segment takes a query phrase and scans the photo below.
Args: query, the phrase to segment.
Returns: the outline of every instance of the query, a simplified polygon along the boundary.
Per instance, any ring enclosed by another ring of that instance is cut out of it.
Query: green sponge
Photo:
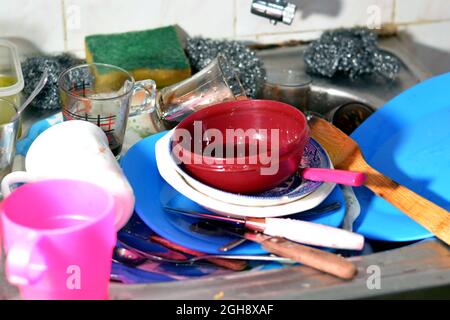
[[[131,73],[136,80],[153,79],[159,88],[176,83],[190,76],[191,72],[189,61],[184,52],[178,35],[175,26],[169,26],[150,30],[102,35],[95,35],[87,36],[85,40],[86,57],[87,63],[105,63],[114,65],[125,69]],[[110,82],[112,75],[108,73],[108,80],[104,82]],[[107,75],[97,74],[100,78]]]

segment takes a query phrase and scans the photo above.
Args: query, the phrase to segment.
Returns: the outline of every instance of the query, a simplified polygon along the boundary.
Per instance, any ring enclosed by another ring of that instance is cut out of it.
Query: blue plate
[[[211,254],[224,254],[217,249],[235,238],[226,235],[214,236],[195,233],[189,229],[190,224],[198,220],[167,213],[162,208],[167,205],[190,210],[204,211],[206,210],[174,190],[159,174],[156,163],[155,152],[155,144],[165,133],[163,132],[143,139],[132,147],[123,158],[121,162],[124,171],[133,189],[136,198],[135,211],[144,222],[154,231],[164,238],[188,248]],[[334,190],[321,206],[337,201],[341,202],[341,209],[325,214],[304,216],[302,219],[337,227],[341,225],[345,212],[345,205],[340,188],[334,188]],[[230,251],[227,254],[262,254],[267,253],[256,243],[247,242]],[[291,216],[298,219],[302,214]]]
[[[369,118],[352,134],[352,138],[359,144],[368,163],[379,171],[447,210],[450,210],[450,72],[423,82],[406,91],[389,102]],[[371,239],[390,241],[410,241],[424,239],[433,235],[386,201],[376,196],[366,188],[355,188],[355,192],[360,202],[362,209],[361,215],[355,225],[356,231]]]

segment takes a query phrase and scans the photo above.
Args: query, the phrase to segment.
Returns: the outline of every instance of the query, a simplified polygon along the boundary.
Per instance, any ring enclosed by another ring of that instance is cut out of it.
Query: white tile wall
[[[148,1],[138,0],[64,0],[65,6],[65,17],[67,24],[67,46],[69,50],[80,50],[84,48],[84,37],[89,34],[121,32],[154,28],[166,25],[177,24],[187,31],[189,35],[202,35],[210,37],[233,37],[233,16],[234,0],[152,0]]]
[[[289,40],[310,40],[318,37],[323,30],[341,27],[348,27],[376,22],[384,23],[393,22],[399,24],[404,32],[408,34],[404,39],[412,43],[411,49],[426,59],[427,48],[450,55],[450,38],[445,36],[450,32],[450,0],[288,0],[298,5],[298,10],[293,24],[289,26],[280,23],[275,26],[271,25],[268,20],[251,14],[250,9],[251,0],[65,0],[3,0],[0,9],[0,37],[14,38],[22,53],[40,51],[53,53],[69,50],[80,56],[84,56],[84,37],[90,34],[120,32],[152,28],[170,24],[178,24],[190,34],[216,38],[233,38],[257,41],[265,43]],[[448,61],[440,55],[434,57],[433,62],[449,70],[444,64]]]
[[[10,38],[26,51],[33,51],[55,52],[64,50],[64,27],[62,13],[62,2],[59,0],[40,0],[28,1],[21,0],[17,1],[2,1],[0,7],[0,37],[5,37]]]
[[[401,32],[401,39],[414,56],[416,56],[432,73],[437,74],[450,71],[450,44],[448,34],[450,31],[450,21],[445,22],[424,24],[412,25],[407,25],[400,28]]]
[[[441,20],[450,19],[450,0],[396,0],[395,3],[396,6],[395,11],[395,22],[400,23],[409,23],[429,21],[436,21]]]

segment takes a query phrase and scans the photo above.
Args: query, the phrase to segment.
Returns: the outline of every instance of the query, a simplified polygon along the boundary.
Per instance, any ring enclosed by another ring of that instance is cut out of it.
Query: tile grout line
[[[61,0],[62,17],[63,25],[63,33],[64,47],[64,51],[68,51],[67,30],[67,24],[65,10],[65,0]]]
[[[233,3],[233,18],[232,22],[233,26],[232,25],[233,33],[233,39],[236,39],[237,35],[237,1],[239,0],[234,0]]]
[[[391,23],[396,24],[396,0],[393,0],[392,5],[393,5],[392,9],[391,18]]]
[[[320,29],[316,29],[297,31],[277,32],[269,33],[271,32],[266,33],[246,34],[236,36],[237,38],[241,37],[248,37],[269,36],[274,36],[281,35],[279,36],[292,35],[304,34],[311,33],[322,32],[328,30],[333,30],[337,28],[328,28],[322,29],[318,28]],[[406,26],[423,25],[441,23],[450,22],[450,19],[442,19],[440,20],[431,20],[417,21],[409,22],[395,23],[396,26]],[[357,25],[352,26],[356,28]]]
[[[410,26],[419,25],[436,24],[441,23],[450,22],[450,19],[439,19],[435,20],[422,20],[406,22],[401,22],[395,24],[398,26]]]

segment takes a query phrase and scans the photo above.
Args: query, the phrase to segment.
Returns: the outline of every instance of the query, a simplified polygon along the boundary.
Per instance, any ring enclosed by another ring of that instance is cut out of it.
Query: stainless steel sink
[[[401,68],[397,78],[391,81],[380,76],[366,76],[352,80],[347,78],[341,77],[331,79],[319,76],[312,76],[312,82],[310,95],[308,101],[307,109],[313,111],[323,114],[340,105],[349,102],[361,102],[371,106],[376,109],[406,89],[427,78],[431,75],[413,59],[401,45],[396,38],[386,38],[381,40],[381,47],[397,56],[401,62]],[[263,50],[258,52],[258,56],[263,60],[264,64],[272,69],[288,69],[300,72],[305,72],[305,65],[302,58],[306,45],[303,46],[285,47]]]
[[[288,267],[278,270],[241,272],[225,276],[209,277],[196,280],[140,285],[129,285],[111,284],[110,295],[112,299],[213,299],[219,297],[227,299],[349,299],[388,296],[450,285],[450,253],[448,246],[436,240],[431,239],[409,244],[392,244],[389,249],[372,254],[351,258],[358,267],[358,276],[352,281],[344,281],[304,267]],[[366,77],[355,80],[314,77],[308,109],[324,114],[335,107],[347,102],[356,101],[378,108],[404,90],[429,77],[429,73],[415,61],[401,45],[396,37],[381,39],[381,46],[399,57],[402,62],[402,68],[397,80],[389,81],[375,77]],[[304,46],[297,46],[263,50],[258,53],[265,63],[285,68],[304,70],[304,65],[301,56]],[[14,298],[18,292],[9,286],[4,279],[0,277],[0,298]],[[369,286],[374,268],[379,268],[381,283],[380,288]],[[28,114],[26,123],[48,115],[48,113]]]

